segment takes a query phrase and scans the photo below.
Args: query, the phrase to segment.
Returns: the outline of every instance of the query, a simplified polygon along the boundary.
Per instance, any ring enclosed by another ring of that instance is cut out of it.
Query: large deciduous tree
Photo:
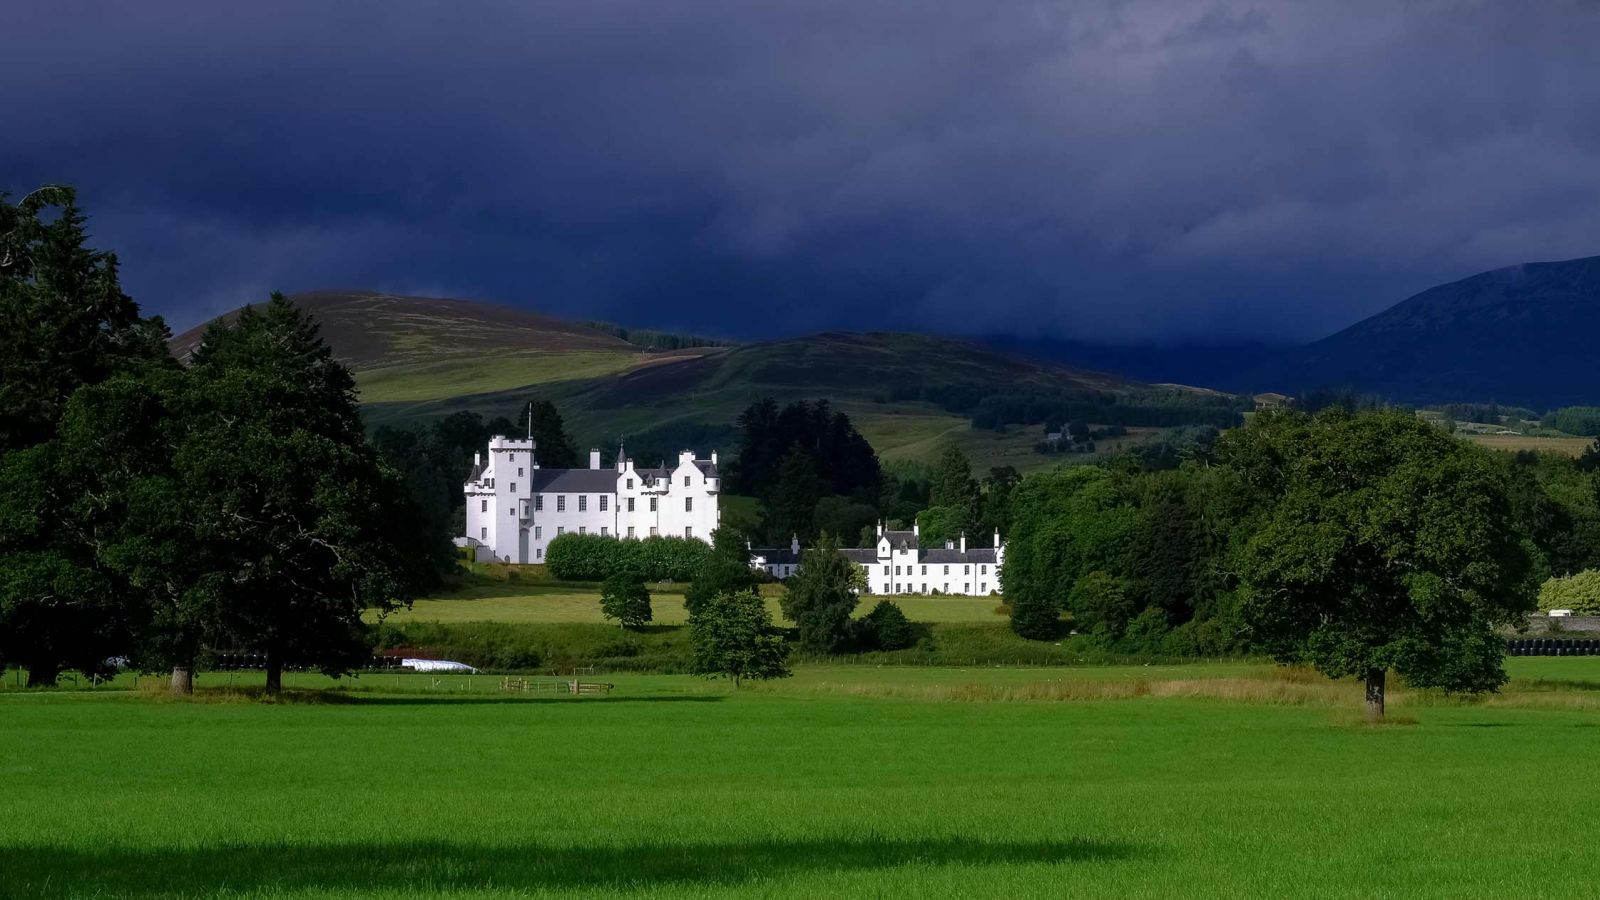
[[[52,684],[63,667],[91,670],[127,648],[131,613],[129,593],[97,553],[97,545],[114,516],[90,491],[108,486],[102,473],[84,468],[98,462],[77,457],[57,440],[62,417],[75,393],[114,377],[174,365],[165,347],[166,330],[159,319],[142,319],[135,303],[120,290],[115,256],[85,246],[85,221],[69,188],[48,186],[13,204],[0,194],[0,659],[27,666],[31,685]]]
[[[1012,498],[1013,528],[1001,577],[1014,632],[1030,639],[1053,639],[1060,636],[1060,615],[1082,580],[1093,573],[1127,572],[1129,549],[1140,525],[1139,512],[1127,494],[1123,476],[1099,467],[1074,467],[1031,476],[1019,484]],[[1099,583],[1078,592],[1080,597],[1102,597]]]
[[[840,553],[838,541],[825,536],[803,553],[801,564],[787,583],[787,591],[780,603],[786,617],[797,625],[800,647],[815,653],[833,653],[843,648],[851,639],[851,616],[859,602],[859,593],[866,585],[861,568]]]
[[[366,609],[390,610],[407,601],[413,585],[426,582],[436,570],[439,555],[401,478],[366,442],[356,408],[349,371],[334,360],[311,318],[277,293],[263,309],[246,308],[233,324],[210,327],[195,354],[189,377],[186,434],[174,460],[204,577],[200,582],[212,634],[265,654],[268,691],[279,690],[284,666],[305,665],[336,675],[359,665],[370,653],[371,637],[361,618]]]
[[[718,595],[712,598],[688,621],[693,649],[692,673],[710,678],[727,677],[737,687],[745,678],[762,680],[786,677],[792,673],[787,664],[789,649],[778,630],[772,625],[771,618],[760,596],[753,589]]]
[[[1462,692],[1492,691],[1504,682],[1504,644],[1495,629],[1521,621],[1533,609],[1535,592],[1529,547],[1516,525],[1504,471],[1485,451],[1455,439],[1408,413],[1328,411],[1313,418],[1290,412],[1264,414],[1222,441],[1218,457],[1244,474],[1244,485],[1258,497],[1259,527],[1238,553],[1244,615],[1256,640],[1283,662],[1308,662],[1330,677],[1355,677],[1365,680],[1367,717],[1383,718],[1387,670],[1398,672],[1412,685]]]

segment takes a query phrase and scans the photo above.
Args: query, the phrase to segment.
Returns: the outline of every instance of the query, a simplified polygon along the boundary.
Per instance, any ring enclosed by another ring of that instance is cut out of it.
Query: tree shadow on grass
[[[534,697],[473,696],[469,695],[448,696],[386,695],[376,694],[372,695],[348,694],[344,698],[327,702],[354,705],[392,706],[462,705],[536,705],[557,703],[586,705],[593,704],[714,703],[724,701],[725,697],[713,695],[594,696],[573,697],[569,695]]]
[[[635,890],[657,884],[735,885],[755,879],[811,871],[860,871],[912,865],[979,865],[1088,863],[1131,858],[1140,852],[1133,844],[1089,840],[997,842],[973,839],[898,840],[871,838],[799,841],[777,840],[699,844],[650,844],[630,846],[556,847],[538,845],[484,846],[441,841],[296,845],[221,845],[190,848],[114,848],[0,847],[0,896],[49,898],[85,896],[208,896],[223,892],[339,890],[365,893],[422,887],[431,892],[451,890],[526,890],[538,888],[612,887]]]

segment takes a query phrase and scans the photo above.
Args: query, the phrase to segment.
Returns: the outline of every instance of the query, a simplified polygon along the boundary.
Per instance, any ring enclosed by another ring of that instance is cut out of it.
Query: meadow
[[[391,613],[386,620],[398,624],[413,622],[605,623],[599,604],[600,585],[581,582],[561,582],[546,576],[523,574],[543,567],[511,567],[477,566],[469,580],[455,590],[415,601],[411,608]],[[984,622],[1003,623],[1008,620],[999,613],[1000,597],[897,595],[892,598],[912,620],[922,622]],[[651,584],[653,624],[659,625],[681,625],[687,622],[683,584]],[[781,585],[769,584],[761,587],[772,617],[781,624],[786,624],[778,600],[783,591]],[[856,614],[867,613],[880,597],[863,597]]]
[[[286,703],[204,688],[196,701],[169,701],[134,691],[0,693],[0,897],[112,897],[907,896],[993,897],[1592,896],[1600,870],[1592,792],[1580,787],[1600,724],[1600,660],[1589,658],[1508,659],[1515,681],[1503,696],[1475,703],[1397,689],[1391,726],[1355,725],[1359,689],[1252,663],[1020,670],[923,670],[803,667],[794,679],[742,689],[682,676],[617,676],[611,697],[542,699],[500,694],[490,678],[464,690],[446,678],[361,679],[359,691],[292,691]]]

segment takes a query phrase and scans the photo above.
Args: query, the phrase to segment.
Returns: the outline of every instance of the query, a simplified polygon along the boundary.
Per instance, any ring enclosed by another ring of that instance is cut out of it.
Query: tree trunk
[[[282,689],[282,673],[283,667],[281,659],[274,653],[269,650],[266,656],[266,680],[265,693],[273,695],[279,694]]]
[[[33,688],[40,687],[52,687],[56,685],[61,670],[59,666],[35,663],[30,665],[28,669],[27,687]]]
[[[173,695],[193,695],[193,675],[192,668],[188,666],[175,666],[171,672],[170,691]]]
[[[1367,722],[1372,723],[1383,722],[1385,715],[1385,687],[1386,671],[1382,669],[1369,669],[1365,678],[1365,718]]]

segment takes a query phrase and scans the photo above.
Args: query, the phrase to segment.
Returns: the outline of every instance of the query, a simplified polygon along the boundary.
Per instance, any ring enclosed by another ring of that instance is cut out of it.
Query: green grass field
[[[1465,439],[1492,449],[1513,452],[1524,450],[1547,451],[1575,457],[1580,456],[1585,450],[1594,445],[1594,439],[1579,437],[1550,437],[1519,435],[1473,434],[1464,436]]]
[[[606,621],[600,611],[598,585],[565,583],[542,579],[495,581],[481,579],[445,596],[416,600],[411,609],[390,614],[388,621],[397,623],[416,622],[597,623]],[[993,597],[947,597],[900,595],[892,598],[914,622],[1003,622],[1007,620],[996,611],[1001,599]],[[678,625],[687,622],[682,585],[651,585],[653,624]],[[780,624],[784,622],[777,598],[783,589],[777,585],[762,586],[771,613]],[[864,616],[880,598],[865,596],[856,610]]]
[[[1519,680],[1497,706],[1396,693],[1396,725],[1373,729],[1352,724],[1360,690],[1243,664],[1017,671],[804,669],[792,680],[741,691],[687,677],[618,676],[611,698],[535,699],[500,694],[483,678],[477,692],[452,691],[418,675],[387,691],[378,680],[336,702],[167,702],[130,692],[0,693],[0,897],[510,897],[514,896],[1369,897],[1594,896],[1600,821],[1585,782],[1600,721],[1600,658],[1509,660]],[[1048,685],[1066,702],[1031,701]]]

